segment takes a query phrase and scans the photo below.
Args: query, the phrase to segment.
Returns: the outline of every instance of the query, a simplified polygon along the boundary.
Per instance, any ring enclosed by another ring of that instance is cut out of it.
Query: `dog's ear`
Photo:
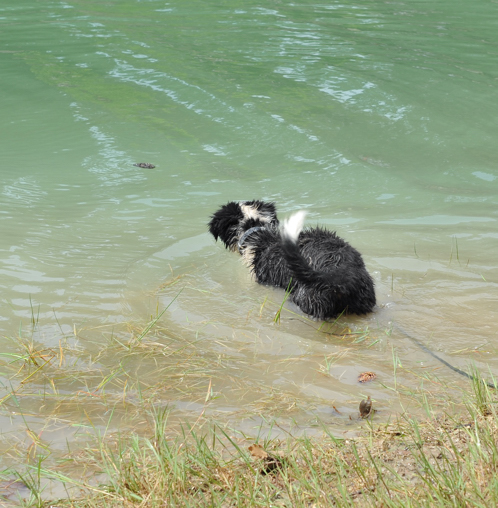
[[[224,243],[227,248],[231,246],[234,241],[236,235],[237,227],[244,217],[239,203],[235,202],[229,202],[212,215],[208,225],[210,233],[214,236],[215,240],[219,238]]]

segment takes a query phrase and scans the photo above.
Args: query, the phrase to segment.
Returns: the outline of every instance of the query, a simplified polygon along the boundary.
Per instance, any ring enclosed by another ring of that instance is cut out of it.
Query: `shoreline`
[[[289,437],[285,440],[260,438],[256,440],[234,435],[231,430],[209,421],[197,428],[193,425],[175,438],[168,436],[168,411],[148,412],[154,431],[146,437],[132,433],[125,437],[114,436],[100,439],[96,446],[87,448],[84,455],[71,460],[84,460],[89,469],[100,470],[100,476],[72,479],[62,471],[38,470],[39,477],[65,483],[71,498],[49,500],[31,484],[31,506],[83,507],[236,506],[268,506],[303,507],[316,506],[493,506],[498,498],[498,484],[495,471],[498,464],[498,430],[495,397],[484,383],[475,380],[460,404],[448,403],[446,409],[423,419],[413,419],[408,414],[398,415],[392,422],[377,423],[374,417],[366,420],[356,439],[336,438],[324,427],[322,437]],[[21,480],[34,477],[36,465]]]

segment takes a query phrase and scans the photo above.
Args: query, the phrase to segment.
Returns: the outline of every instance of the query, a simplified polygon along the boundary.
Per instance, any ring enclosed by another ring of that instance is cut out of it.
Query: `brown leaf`
[[[248,449],[253,457],[263,459],[265,459],[269,457],[269,455],[260,445],[256,444],[248,446]]]
[[[363,372],[358,376],[358,380],[361,384],[362,383],[368,382],[373,380],[377,377],[375,373],[373,372]]]

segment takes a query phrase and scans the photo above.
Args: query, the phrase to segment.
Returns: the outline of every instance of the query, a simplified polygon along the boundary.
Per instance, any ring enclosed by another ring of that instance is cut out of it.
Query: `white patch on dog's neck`
[[[252,268],[252,264],[255,256],[254,251],[251,247],[246,247],[243,252],[242,255],[242,259],[245,265]]]

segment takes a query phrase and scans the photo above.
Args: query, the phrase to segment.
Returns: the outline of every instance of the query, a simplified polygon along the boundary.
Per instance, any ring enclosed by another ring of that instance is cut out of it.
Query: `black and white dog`
[[[219,237],[227,249],[238,251],[251,269],[257,281],[262,284],[267,284],[290,290],[292,301],[304,312],[318,319],[332,318],[344,313],[365,314],[371,312],[376,303],[373,280],[366,269],[360,253],[337,235],[320,227],[303,229],[305,213],[301,211],[293,215],[284,223],[284,227],[280,229],[275,204],[255,200],[239,202],[229,202],[212,215],[208,229],[217,241]]]

